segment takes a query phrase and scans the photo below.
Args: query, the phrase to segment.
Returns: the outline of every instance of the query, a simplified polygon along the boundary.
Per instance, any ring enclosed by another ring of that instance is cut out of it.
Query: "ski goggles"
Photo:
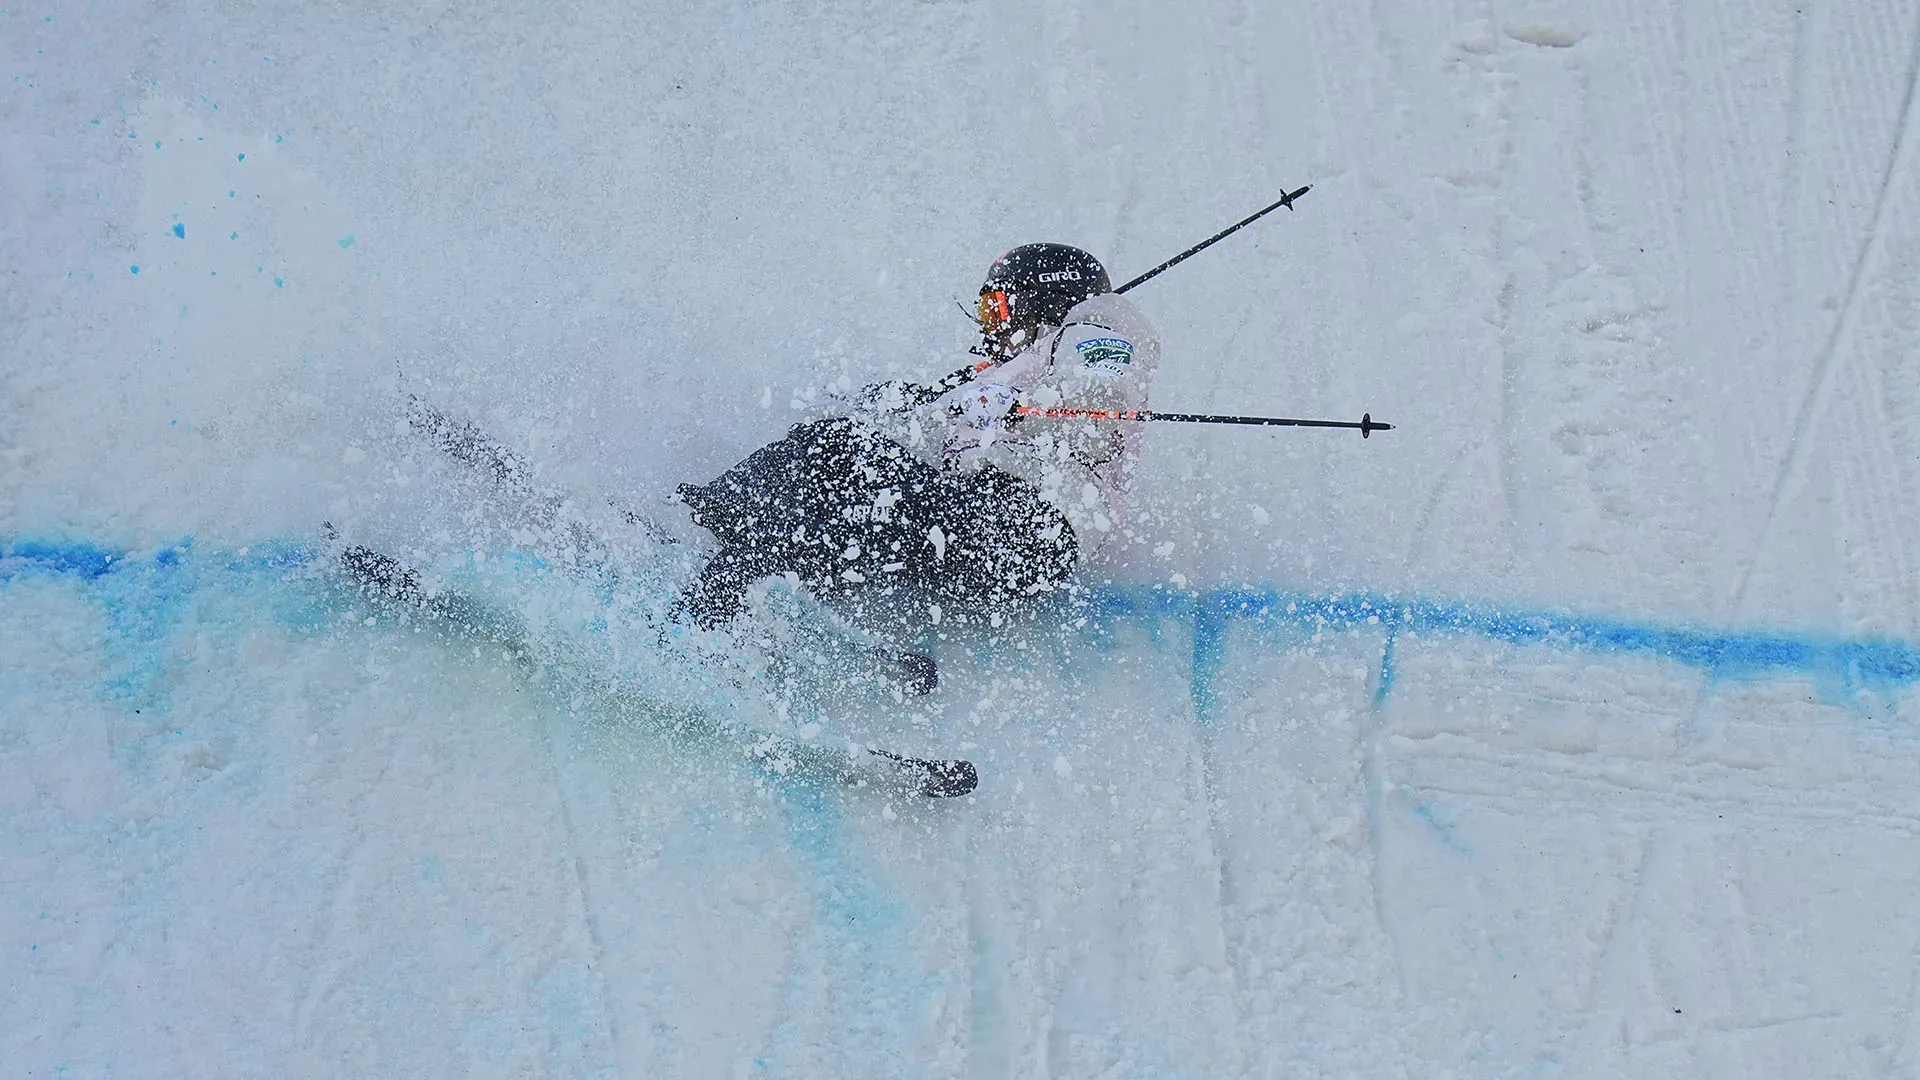
[[[983,331],[991,333],[1005,328],[1011,321],[1010,301],[1007,292],[998,289],[981,292],[976,317]]]

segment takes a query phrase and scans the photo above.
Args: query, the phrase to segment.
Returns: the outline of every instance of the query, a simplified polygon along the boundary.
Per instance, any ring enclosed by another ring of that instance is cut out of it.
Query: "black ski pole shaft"
[[[1013,411],[1019,415],[1059,418],[1082,418],[1145,422],[1176,422],[1348,429],[1359,430],[1366,439],[1374,431],[1393,430],[1393,424],[1371,421],[1370,413],[1364,413],[1360,421],[1346,421],[1249,416],[1174,413],[1142,410],[1106,410],[1062,407],[1050,408],[1019,406]]]
[[[1291,209],[1293,202],[1311,190],[1311,185],[1305,185],[1300,188],[1284,194],[1280,199],[1121,285],[1112,291],[1117,294],[1124,293],[1164,272],[1282,206]],[[990,358],[958,370],[934,384],[912,387],[912,394],[919,401],[926,401],[970,381],[999,361]]]
[[[1271,212],[1282,207],[1292,208],[1292,203],[1311,189],[1308,185],[1283,195],[1279,200],[1221,231],[1114,289],[1114,293],[1124,293],[1173,267]]]
[[[932,401],[947,392],[968,383],[988,369],[996,365],[1000,361],[989,358],[968,365],[931,384],[907,384],[904,389],[908,404],[917,405]]]

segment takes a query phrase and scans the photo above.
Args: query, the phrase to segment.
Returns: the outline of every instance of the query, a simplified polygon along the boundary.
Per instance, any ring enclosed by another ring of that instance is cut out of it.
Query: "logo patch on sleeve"
[[[1133,344],[1126,339],[1114,336],[1090,338],[1076,343],[1075,347],[1084,365],[1097,372],[1114,375],[1123,374],[1131,363],[1133,356]]]

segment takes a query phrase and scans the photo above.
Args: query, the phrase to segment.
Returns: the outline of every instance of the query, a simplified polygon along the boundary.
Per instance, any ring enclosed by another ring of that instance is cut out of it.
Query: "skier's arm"
[[[1053,343],[1047,381],[1029,391],[1030,403],[1046,407],[1068,407],[1126,411],[1146,408],[1152,370],[1157,364],[1159,345],[1150,325],[1122,297],[1102,295],[1084,303]],[[1083,516],[1101,533],[1124,520],[1126,496],[1142,433],[1140,424],[1080,417],[1040,422],[1052,440],[1058,466],[1065,469],[1072,488],[1090,484],[1106,513],[1092,513],[1092,504],[1083,507]]]
[[[883,411],[902,411],[931,402],[972,381],[994,363],[988,361],[970,364],[932,383],[916,383],[905,380],[892,380],[864,387],[854,398],[855,406]]]

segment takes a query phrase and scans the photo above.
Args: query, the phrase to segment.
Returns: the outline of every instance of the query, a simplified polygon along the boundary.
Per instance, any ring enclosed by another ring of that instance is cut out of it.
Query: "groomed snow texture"
[[[129,3],[0,0],[0,1075],[8,1077],[1920,1077],[1920,0],[1111,0]],[[922,703],[849,688],[795,712],[659,646],[618,612],[663,608],[704,538],[666,501],[870,380],[943,375],[967,359],[967,304],[992,257],[1032,239],[1085,246],[1124,279],[1303,183],[1307,197],[1133,293],[1164,337],[1156,408],[1390,421],[1389,433],[1157,425],[1148,432],[1134,523],[1082,576],[1091,590],[1060,625],[942,626],[943,686]],[[616,583],[555,572],[489,494],[405,430],[406,393],[478,422],[602,523],[608,497],[665,521],[683,542]],[[495,643],[422,630],[352,597],[318,551],[323,521],[477,588],[539,629],[539,671]],[[732,724],[973,759],[984,781],[967,799],[922,801],[767,763]]]

